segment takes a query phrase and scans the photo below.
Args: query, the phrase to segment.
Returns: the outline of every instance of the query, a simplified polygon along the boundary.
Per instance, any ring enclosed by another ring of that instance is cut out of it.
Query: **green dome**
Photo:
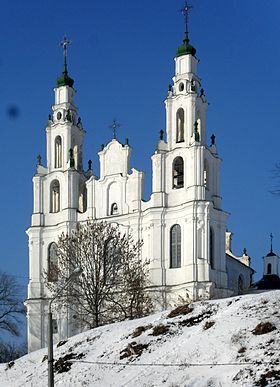
[[[184,41],[183,45],[182,45],[177,48],[177,52],[176,55],[177,57],[190,54],[190,55],[195,56],[196,52],[196,50],[193,46],[189,44],[189,39],[184,39]]]
[[[73,87],[74,81],[74,80],[69,77],[67,71],[64,71],[62,75],[58,78],[57,79],[57,87],[66,86]]]

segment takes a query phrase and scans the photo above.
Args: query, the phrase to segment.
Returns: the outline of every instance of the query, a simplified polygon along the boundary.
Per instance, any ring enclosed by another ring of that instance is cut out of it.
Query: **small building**
[[[262,279],[254,284],[257,289],[280,289],[279,265],[279,256],[273,252],[272,241],[272,234],[271,236],[271,247],[269,252],[264,258],[263,256],[264,268],[263,275]]]
[[[244,248],[242,256],[237,256],[233,254],[232,249],[232,233],[228,231],[226,233],[226,267],[228,275],[228,287],[233,290],[234,294],[242,294],[243,292],[251,287],[254,273],[255,273],[254,269],[250,267],[251,262],[251,258],[248,256],[246,248]]]

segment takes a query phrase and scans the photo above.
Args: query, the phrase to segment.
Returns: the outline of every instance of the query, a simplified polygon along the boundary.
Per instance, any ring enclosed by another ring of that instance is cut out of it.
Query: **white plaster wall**
[[[270,274],[278,275],[279,277],[279,257],[276,255],[272,256],[265,256],[264,259],[264,275],[267,275],[267,268],[268,264],[271,264],[271,272]]]
[[[101,180],[106,176],[118,174],[122,174],[124,176],[128,175],[129,167],[130,153],[131,151],[129,146],[120,144],[116,139],[112,139],[103,150],[99,152],[100,164],[100,178]]]
[[[240,275],[241,275],[244,285],[244,289],[248,289],[250,286],[250,276],[252,273],[252,269],[245,265],[240,264],[237,259],[233,258],[228,255],[226,257],[226,265],[228,276],[228,285],[229,289],[233,290],[234,294],[238,294],[238,279]]]
[[[175,71],[176,77],[180,76],[180,75],[188,73],[192,73],[196,74],[197,70],[197,66],[198,60],[194,57],[191,55],[186,55],[175,58]]]

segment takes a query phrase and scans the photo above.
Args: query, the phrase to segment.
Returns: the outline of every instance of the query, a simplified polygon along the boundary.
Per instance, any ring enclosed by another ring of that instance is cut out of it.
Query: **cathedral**
[[[46,165],[42,165],[41,158],[38,157],[37,169],[33,179],[34,202],[31,225],[27,231],[29,239],[29,273],[28,296],[26,301],[28,324],[28,347],[31,351],[47,346],[47,316],[50,293],[46,287],[44,274],[54,265],[58,264],[56,254],[56,241],[62,232],[69,233],[76,228],[77,222],[83,222],[88,219],[117,223],[123,232],[132,234],[135,241],[143,240],[141,258],[150,262],[149,272],[152,291],[162,307],[175,304],[179,298],[193,300],[225,297],[240,293],[250,287],[254,270],[250,267],[250,259],[245,251],[241,257],[235,256],[231,249],[231,233],[227,231],[228,213],[223,210],[220,192],[220,168],[221,160],[217,152],[214,135],[208,140],[206,130],[206,116],[208,103],[197,72],[198,61],[195,48],[190,44],[187,21],[188,10],[185,6],[186,28],[183,43],[178,47],[175,58],[175,72],[165,100],[166,116],[166,131],[161,131],[152,157],[152,191],[148,201],[143,200],[144,173],[130,166],[131,148],[127,140],[123,145],[115,136],[99,151],[100,177],[93,175],[91,161],[84,170],[83,145],[85,132],[75,104],[74,80],[69,76],[66,57],[68,41],[64,39],[64,69],[55,86],[53,111],[49,118],[46,129]],[[66,313],[63,317],[57,316],[57,331],[54,335],[55,342],[77,333],[71,322],[71,316]]]

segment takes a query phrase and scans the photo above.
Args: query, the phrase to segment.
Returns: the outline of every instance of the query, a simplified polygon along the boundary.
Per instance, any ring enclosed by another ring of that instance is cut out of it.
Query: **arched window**
[[[209,251],[210,265],[211,269],[215,269],[215,265],[214,252],[214,232],[212,228],[213,227],[210,227],[210,231],[209,246]]]
[[[267,268],[267,274],[271,274],[272,270],[272,266],[271,263],[268,263]]]
[[[56,282],[58,279],[58,265],[57,246],[54,242],[50,244],[48,248],[48,281],[51,282]]]
[[[56,213],[60,211],[60,186],[58,180],[54,180],[51,184],[50,189],[50,212],[52,213]]]
[[[116,203],[114,203],[111,205],[111,209],[110,213],[111,215],[115,215],[118,214],[118,207]]]
[[[173,188],[178,189],[178,188],[182,188],[184,185],[184,162],[182,157],[176,157],[173,163]]]
[[[183,142],[184,140],[184,129],[185,123],[184,125],[185,119],[185,114],[183,109],[181,108],[179,108],[176,114],[176,142]]]
[[[209,189],[209,165],[207,160],[205,158],[204,163],[204,173],[203,177],[204,181],[204,185],[207,190]]]
[[[238,280],[238,294],[243,294],[244,288],[244,283],[243,279],[241,275],[239,275]]]
[[[55,138],[55,168],[61,168],[62,166],[62,143],[60,135]]]
[[[181,267],[181,227],[177,224],[170,229],[170,268],[177,268]]]

